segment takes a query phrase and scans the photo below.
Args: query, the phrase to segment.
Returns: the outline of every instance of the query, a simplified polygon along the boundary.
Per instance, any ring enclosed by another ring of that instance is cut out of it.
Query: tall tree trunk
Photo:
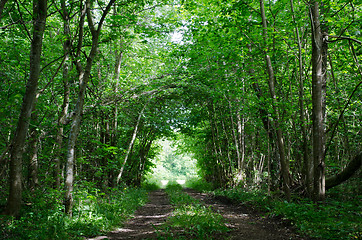
[[[323,36],[321,30],[319,15],[319,5],[318,1],[312,1],[310,5],[310,12],[312,32],[312,111],[313,133],[313,152],[314,174],[313,195],[313,199],[316,201],[324,200],[325,196],[325,164],[324,160],[325,142],[324,117],[324,106],[325,102],[324,98],[325,72],[323,65]]]
[[[123,162],[119,173],[117,177],[117,182],[118,184],[122,176],[124,169],[124,168],[126,164],[134,144],[136,138],[138,133],[138,129],[142,115],[143,115],[144,111],[149,103],[153,96],[154,95],[151,95],[148,101],[144,106],[138,116],[136,123],[128,149],[126,153],[125,158]]]
[[[225,97],[229,104],[229,110],[231,125],[232,135],[234,143],[237,159],[237,165],[240,172],[241,169],[241,156],[239,148],[238,137],[237,131],[235,131],[235,125],[233,116],[231,103],[229,99],[225,96]]]
[[[105,19],[115,1],[115,0],[110,1],[107,6],[104,10],[99,22],[96,30],[90,8],[91,4],[90,0],[86,0],[86,10],[88,25],[90,29],[92,37],[92,45],[86,64],[84,71],[82,71],[80,66],[77,67],[79,72],[79,91],[78,96],[75,107],[69,135],[67,151],[67,159],[65,186],[66,191],[65,194],[65,211],[68,215],[72,215],[73,198],[72,193],[73,193],[74,171],[75,149],[76,142],[80,128],[81,116],[83,109],[84,102],[87,85],[89,80],[94,59],[96,55],[99,42],[99,38],[102,27]]]
[[[275,76],[270,57],[266,51],[264,51],[265,57],[265,61],[267,66],[267,70],[269,77],[268,81],[270,93],[271,95],[273,107],[275,114],[275,122],[274,120],[276,131],[277,139],[277,143],[279,152],[281,167],[281,171],[283,179],[283,188],[287,199],[290,200],[290,181],[289,166],[289,162],[285,155],[285,149],[283,135],[280,124],[280,118],[279,109],[277,105],[277,100],[275,90],[274,82]],[[260,6],[263,25],[263,32],[264,40],[267,47],[267,25],[265,12],[264,7],[264,0],[260,0]]]
[[[114,76],[115,82],[116,80],[115,87],[115,94],[118,95],[119,89],[119,82],[120,76],[121,64],[123,59],[123,55],[122,44],[120,44],[121,46],[120,52],[118,55],[116,52],[116,60]],[[112,135],[112,140],[115,144],[117,138],[118,118],[118,105],[116,105],[114,109],[114,127]]]
[[[226,130],[225,123],[223,119],[224,118],[221,118],[221,122],[224,135],[225,135],[225,139],[224,144],[226,145],[226,149],[225,150],[227,151],[228,165],[230,165],[226,168],[227,170],[227,176],[228,180],[229,180],[233,173],[233,166],[231,157],[230,152],[231,152],[230,147],[231,146],[230,141],[228,135],[228,131]]]
[[[144,144],[142,144],[139,155],[140,159],[140,164],[138,170],[137,176],[136,177],[135,186],[140,186],[142,181],[142,178],[144,173],[144,169],[147,158],[147,156],[149,152],[153,142],[154,141],[153,136],[153,130],[151,130],[145,137]]]
[[[31,114],[35,104],[39,77],[40,75],[40,68],[43,36],[47,14],[47,0],[33,0],[33,38],[31,43],[30,62],[30,72],[29,76],[18,122],[15,134],[12,143],[12,147],[10,153],[10,184],[9,195],[5,212],[6,215],[18,216],[20,211],[22,198],[22,161],[26,137],[29,127]]]
[[[60,189],[61,177],[60,171],[61,167],[61,161],[63,144],[63,140],[64,128],[63,126],[66,122],[66,118],[68,113],[69,105],[70,88],[69,85],[69,61],[70,45],[71,45],[70,41],[70,37],[69,14],[66,7],[65,0],[61,0],[61,5],[63,21],[63,32],[66,37],[66,39],[63,44],[64,59],[63,70],[63,101],[58,119],[58,130],[56,138],[57,148],[56,155],[54,161],[55,167],[54,171],[55,187],[56,189]]]
[[[304,177],[304,184],[308,195],[311,196],[312,192],[313,176],[313,165],[312,160],[309,156],[308,152],[307,135],[307,130],[305,118],[304,95],[304,76],[303,74],[304,70],[303,66],[302,45],[299,30],[294,11],[293,0],[290,0],[291,8],[292,15],[293,21],[295,25],[296,41],[298,45],[298,59],[299,73],[298,77],[299,81],[299,98],[300,118],[300,122],[302,134],[302,146],[303,170],[302,170]]]
[[[39,143],[40,139],[37,128],[35,127],[31,129],[29,148],[31,154],[30,155],[30,159],[28,171],[28,176],[29,190],[34,191],[39,184],[38,175],[38,155]]]

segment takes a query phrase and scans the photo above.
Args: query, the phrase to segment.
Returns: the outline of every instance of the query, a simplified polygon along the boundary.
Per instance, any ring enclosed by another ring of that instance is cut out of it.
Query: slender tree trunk
[[[233,116],[231,102],[227,99],[226,95],[225,97],[229,104],[229,109],[231,125],[232,135],[234,142],[235,149],[237,158],[237,163],[239,171],[240,170],[241,164],[241,155],[240,153],[238,140],[237,131],[235,131],[235,125]]]
[[[28,176],[29,190],[34,191],[39,184],[38,175],[38,154],[40,137],[39,136],[38,131],[35,126],[31,131],[30,138],[29,148],[31,155],[30,154],[30,159],[28,171]]]
[[[325,164],[324,160],[325,142],[324,117],[324,104],[325,104],[323,91],[325,79],[325,70],[323,66],[323,36],[321,30],[319,15],[319,5],[318,1],[311,1],[310,13],[312,30],[312,102],[313,140],[313,156],[314,170],[313,199],[316,201],[324,200],[325,196]]]
[[[118,184],[122,176],[124,169],[124,168],[126,164],[134,144],[134,142],[137,136],[138,130],[138,129],[142,115],[143,115],[144,111],[149,103],[153,96],[150,96],[149,100],[148,101],[144,106],[138,116],[136,123],[128,149],[126,153],[125,158],[122,165],[119,173],[117,177],[117,182]]]
[[[274,120],[276,130],[277,138],[277,142],[280,158],[281,167],[281,171],[283,179],[283,188],[287,199],[290,200],[290,181],[289,166],[289,162],[285,155],[285,147],[282,130],[281,131],[279,109],[277,105],[277,98],[276,98],[274,82],[275,76],[270,57],[265,50],[265,60],[269,77],[269,88],[273,103],[273,107],[275,114],[275,122]],[[267,44],[267,25],[264,7],[264,0],[260,0],[260,6],[263,25],[263,34],[266,46]]]
[[[67,9],[66,10],[65,0],[62,0],[61,3],[63,22],[63,32],[66,37],[66,39],[63,44],[64,59],[63,70],[63,101],[60,112],[58,120],[58,130],[56,138],[57,148],[56,155],[54,160],[55,168],[53,173],[55,181],[55,188],[60,190],[61,176],[60,172],[61,166],[61,161],[63,144],[63,140],[64,128],[63,126],[66,122],[66,118],[68,113],[69,105],[70,92],[69,81],[69,62],[70,44],[71,46],[70,40],[70,36],[69,15]]]
[[[12,143],[12,147],[10,153],[10,187],[7,205],[5,210],[5,214],[14,216],[18,216],[21,206],[22,196],[22,163],[25,141],[29,126],[31,114],[35,104],[39,77],[40,75],[40,68],[43,37],[47,13],[47,0],[33,0],[33,38],[31,43],[30,62],[30,73],[25,92],[16,131]]]
[[[119,89],[119,85],[120,75],[121,65],[123,58],[123,50],[121,49],[119,54],[116,54],[116,60],[114,76],[115,82],[116,80],[115,87],[115,94],[118,95]],[[118,119],[118,105],[116,105],[114,109],[114,128],[112,136],[113,141],[115,142],[117,138]],[[121,47],[122,49],[122,44],[121,43]]]
[[[299,73],[298,77],[299,81],[299,100],[300,116],[300,120],[302,135],[302,146],[303,170],[302,170],[304,177],[304,182],[306,190],[308,195],[311,196],[312,192],[313,176],[313,164],[309,156],[308,151],[308,145],[307,130],[305,118],[304,95],[304,74],[302,50],[302,45],[300,37],[299,30],[294,11],[293,0],[290,0],[291,8],[292,15],[295,26],[296,41],[298,45],[298,59]]]
[[[216,126],[214,114],[214,108],[213,103],[209,103],[208,111],[210,122],[210,126],[212,138],[211,140],[212,148],[211,152],[212,152],[215,157],[215,162],[216,160],[214,175],[212,176],[214,180],[215,179],[217,187],[221,187],[223,181],[222,179],[222,175],[224,171],[223,169],[221,156],[218,151],[217,143],[218,141],[218,137],[214,126]]]
[[[72,215],[73,198],[72,194],[73,192],[74,172],[75,152],[75,148],[76,142],[80,128],[81,116],[83,109],[84,102],[87,85],[89,80],[94,59],[96,55],[99,42],[99,37],[101,30],[103,24],[106,16],[109,12],[115,0],[111,0],[105,8],[101,17],[98,24],[98,28],[96,30],[93,20],[90,7],[90,0],[86,0],[86,10],[88,25],[90,29],[92,37],[92,45],[87,61],[84,71],[81,70],[81,67],[77,66],[79,73],[79,91],[78,96],[75,107],[73,117],[71,124],[71,128],[69,134],[67,152],[67,158],[65,186],[66,191],[65,194],[65,211],[68,215]]]
[[[226,146],[227,155],[228,161],[228,165],[230,165],[226,168],[227,170],[227,178],[229,179],[232,175],[233,174],[232,161],[230,154],[231,150],[230,149],[230,142],[227,131],[226,130],[225,123],[223,119],[221,119],[222,127],[224,135],[226,140],[224,141]]]
[[[244,166],[245,156],[245,120],[243,116],[242,118],[240,112],[238,109],[237,116],[237,127],[238,137],[238,141],[240,152],[240,162],[238,162],[238,167],[241,171],[242,170]]]
[[[211,105],[213,106],[213,114],[212,116],[214,120],[213,121],[215,129],[215,143],[216,151],[219,161],[219,163],[221,167],[221,173],[220,177],[221,181],[220,180],[221,187],[224,187],[225,185],[228,168],[225,166],[224,155],[223,156],[222,141],[221,134],[220,134],[217,121],[219,118],[217,114],[217,110],[215,107],[215,105]]]
[[[135,184],[136,186],[140,186],[142,181],[142,178],[144,173],[144,169],[147,158],[147,156],[150,150],[151,146],[153,142],[153,131],[151,130],[147,135],[145,140],[145,144],[142,145],[142,149],[140,151],[140,156],[139,154],[140,160],[140,164],[138,169],[137,178]],[[152,139],[149,139],[150,138]]]

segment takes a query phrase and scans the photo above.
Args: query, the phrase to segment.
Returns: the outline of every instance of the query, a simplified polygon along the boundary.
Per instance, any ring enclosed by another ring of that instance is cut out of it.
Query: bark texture
[[[276,97],[274,81],[275,81],[275,76],[273,68],[270,57],[265,50],[265,61],[269,78],[268,80],[269,88],[271,96],[273,103],[273,107],[275,114],[275,119],[274,124],[276,129],[277,141],[277,145],[278,147],[281,166],[281,173],[283,180],[283,189],[285,193],[287,199],[290,200],[290,184],[289,163],[285,153],[285,147],[283,135],[280,124],[280,118],[279,109],[277,105],[277,97]],[[267,24],[265,12],[264,7],[264,0],[260,0],[260,5],[263,27],[263,34],[266,46],[267,44]]]
[[[60,188],[61,179],[60,175],[63,140],[64,128],[63,126],[66,122],[69,106],[69,98],[70,94],[69,81],[69,57],[71,44],[70,39],[69,14],[66,7],[65,0],[62,0],[61,3],[63,23],[63,32],[66,37],[66,39],[63,44],[64,59],[63,70],[63,101],[59,115],[58,120],[58,130],[56,138],[57,148],[57,154],[54,160],[55,165],[54,174],[55,183],[54,184],[56,189]]]
[[[18,122],[15,134],[12,143],[12,147],[10,153],[10,184],[9,195],[5,212],[5,214],[18,217],[21,206],[22,196],[22,164],[24,148],[27,132],[28,132],[31,114],[35,104],[39,77],[40,75],[40,68],[43,37],[47,14],[47,0],[33,0],[33,38],[31,43],[30,62],[30,72],[29,76]]]
[[[65,211],[68,215],[72,215],[73,197],[74,170],[75,154],[75,148],[76,142],[80,128],[81,122],[81,114],[82,114],[85,97],[86,90],[89,79],[90,78],[93,61],[96,55],[99,42],[99,38],[104,21],[111,8],[115,1],[116,0],[111,0],[108,4],[104,10],[102,15],[99,21],[97,29],[95,28],[91,8],[91,2],[92,1],[88,0],[85,7],[87,18],[88,25],[90,29],[92,37],[92,46],[84,69],[83,71],[79,62],[76,63],[78,64],[77,68],[79,72],[79,89],[78,96],[75,107],[71,124],[71,128],[69,134],[68,145],[67,150],[66,169],[65,190]],[[78,48],[79,52],[81,50]]]
[[[291,9],[293,21],[295,25],[295,32],[296,40],[298,47],[298,61],[299,71],[298,75],[299,85],[299,97],[300,119],[300,125],[302,134],[301,147],[302,152],[303,166],[302,170],[304,177],[304,182],[305,190],[310,198],[312,193],[313,175],[313,165],[312,160],[309,156],[308,151],[308,142],[306,122],[305,112],[304,99],[304,68],[302,50],[302,44],[300,35],[299,31],[299,27],[297,23],[295,14],[294,9],[293,0],[290,0]]]
[[[319,11],[319,5],[318,1],[312,1],[310,9],[312,32],[312,113],[313,131],[313,154],[314,174],[313,195],[313,199],[316,201],[324,200],[325,196],[325,163],[324,159],[325,145],[324,112],[325,101],[324,100],[325,70],[323,66],[323,36],[321,30]]]

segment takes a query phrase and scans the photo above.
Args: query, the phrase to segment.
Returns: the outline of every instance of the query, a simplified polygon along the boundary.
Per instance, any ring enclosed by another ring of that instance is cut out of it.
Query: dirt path
[[[311,238],[303,237],[297,234],[286,224],[280,221],[260,217],[249,209],[239,204],[236,204],[225,198],[216,198],[207,194],[198,192],[194,190],[189,189],[185,191],[191,196],[203,202],[207,206],[211,206],[214,210],[222,215],[226,220],[228,226],[231,230],[228,234],[229,239],[246,240],[284,240],[288,239],[297,240],[306,240]]]
[[[164,190],[158,190],[149,193],[149,202],[135,212],[135,216],[131,219],[121,228],[109,233],[108,236],[101,236],[93,238],[87,240],[93,240],[110,239],[115,240],[132,239],[136,240],[147,239],[157,239],[156,229],[152,226],[158,226],[165,222],[167,218],[172,212],[172,207],[169,202],[167,195]]]
[[[231,231],[227,235],[227,239],[250,240],[284,240],[286,239],[301,240],[309,239],[300,236],[280,222],[273,220],[264,219],[249,211],[244,207],[226,201],[222,199],[215,199],[214,197],[188,189],[184,191],[195,198],[200,200],[208,206],[212,206],[215,211],[220,213],[226,220]],[[162,190],[154,191],[149,194],[149,202],[135,213],[135,217],[128,221],[125,226],[110,233],[106,236],[100,236],[88,240],[93,240],[110,239],[114,240],[131,239],[157,239],[157,235],[154,226],[158,226],[164,223],[172,211],[172,207],[169,203],[166,193]]]

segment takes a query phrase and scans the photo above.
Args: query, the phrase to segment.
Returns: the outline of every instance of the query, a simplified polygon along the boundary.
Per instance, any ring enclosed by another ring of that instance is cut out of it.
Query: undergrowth
[[[167,220],[165,224],[158,230],[159,235],[157,239],[223,239],[223,234],[229,230],[225,225],[224,218],[219,214],[214,212],[210,207],[206,207],[197,200],[182,191],[182,186],[175,184],[171,184],[166,187],[166,191],[169,197],[171,203],[175,208],[171,216]]]
[[[239,188],[232,188],[234,189],[220,190],[213,191],[215,195],[224,196],[241,203],[258,211],[265,212],[271,217],[276,216],[291,220],[292,224],[295,225],[300,232],[314,238],[325,239],[362,239],[362,209],[361,204],[362,200],[361,195],[354,196],[354,198],[342,201],[334,198],[329,198],[323,203],[317,204],[308,199],[296,197],[290,202],[274,197],[269,196],[265,191],[249,191]]]
[[[147,181],[143,182],[141,186],[142,186],[142,188],[148,191],[152,191],[159,190],[160,188],[160,187],[156,182],[152,182]]]
[[[191,178],[186,181],[186,187],[193,189],[194,189],[201,192],[204,191],[210,191],[214,189],[213,185],[211,183],[207,182],[204,180],[200,178]]]
[[[24,205],[20,219],[16,219],[6,216],[0,215],[0,239],[41,239],[84,239],[84,237],[92,237],[112,230],[115,226],[119,226],[129,218],[136,208],[145,203],[147,199],[147,191],[142,189],[125,188],[111,189],[106,193],[100,192],[97,188],[88,187],[78,187],[74,194],[75,203],[72,218],[64,214],[64,208],[61,200],[62,196],[60,192],[50,189],[45,192],[37,192],[25,199],[30,203]]]

